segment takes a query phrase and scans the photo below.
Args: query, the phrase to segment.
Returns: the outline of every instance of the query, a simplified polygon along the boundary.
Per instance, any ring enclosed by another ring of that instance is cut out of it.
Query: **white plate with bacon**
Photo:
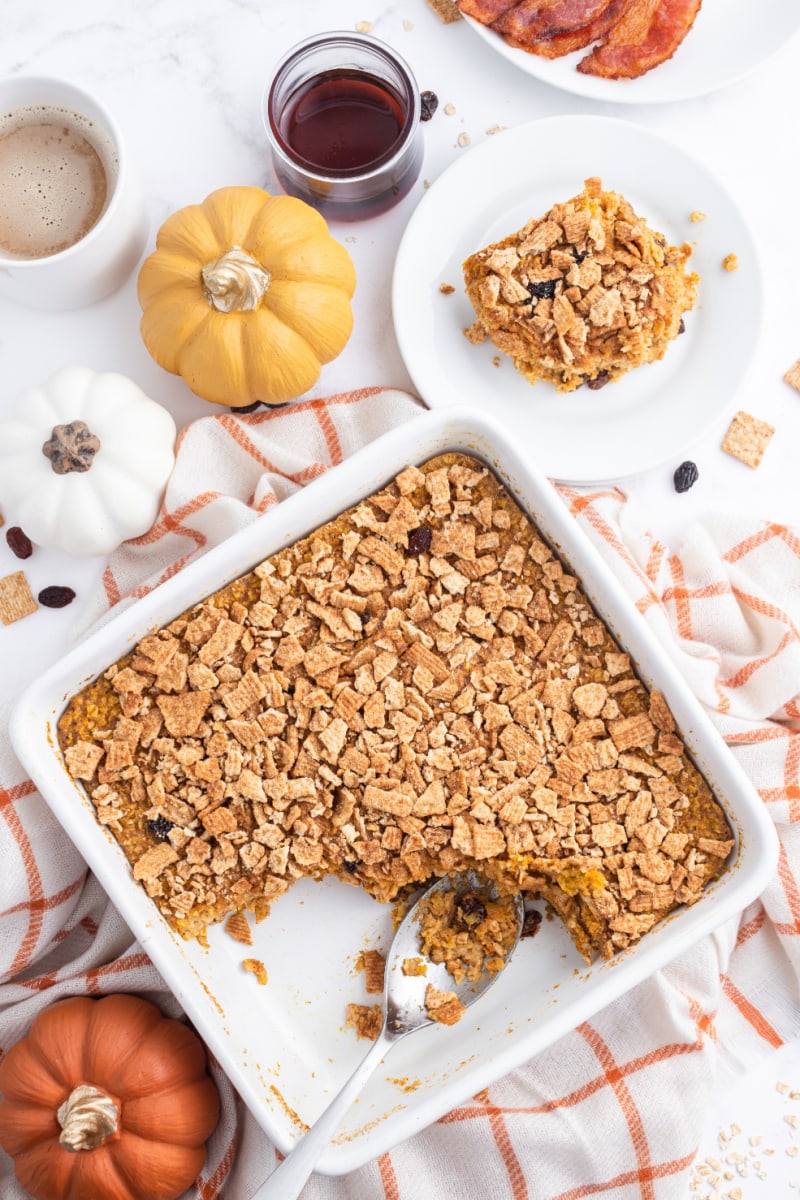
[[[457,0],[466,21],[491,48],[529,75],[572,93],[604,101],[646,103],[674,101],[707,94],[739,79],[777,52],[800,28],[800,5],[790,0],[761,0],[755,7],[751,0]]]

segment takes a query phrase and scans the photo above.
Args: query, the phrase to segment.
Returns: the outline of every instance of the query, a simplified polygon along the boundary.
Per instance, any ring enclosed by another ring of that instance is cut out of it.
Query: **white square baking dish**
[[[621,956],[588,967],[558,921],[544,921],[536,937],[523,942],[497,984],[454,1028],[431,1026],[399,1044],[368,1085],[316,1168],[332,1176],[352,1171],[429,1124],[566,1033],[750,903],[764,888],[777,863],[777,836],[758,796],[637,610],[565,508],[550,483],[514,443],[513,437],[475,410],[448,408],[426,413],[378,439],[179,573],[81,643],[28,689],[13,711],[10,736],[20,760],[259,1122],[282,1152],[287,1152],[328,1103],[367,1049],[344,1024],[347,1002],[369,1002],[356,961],[365,947],[387,948],[393,931],[390,908],[335,880],[297,882],[253,931],[254,945],[245,954],[263,960],[270,978],[264,987],[240,968],[244,949],[218,927],[210,930],[207,947],[180,939],[132,876],[123,852],[95,820],[90,799],[67,775],[57,743],[56,724],[67,700],[144,636],[261,561],[380,488],[404,467],[445,451],[463,451],[481,459],[495,472],[582,581],[590,599],[634,661],[645,683],[664,692],[689,748],[725,810],[736,837],[733,863],[692,908],[679,910]]]

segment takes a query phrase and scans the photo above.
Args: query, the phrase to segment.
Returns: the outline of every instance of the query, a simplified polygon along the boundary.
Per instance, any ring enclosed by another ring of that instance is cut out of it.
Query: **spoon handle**
[[[253,1195],[252,1200],[295,1200],[312,1172],[319,1157],[337,1130],[351,1104],[359,1094],[385,1054],[396,1038],[389,1035],[385,1027],[366,1055],[329,1105],[278,1167]]]

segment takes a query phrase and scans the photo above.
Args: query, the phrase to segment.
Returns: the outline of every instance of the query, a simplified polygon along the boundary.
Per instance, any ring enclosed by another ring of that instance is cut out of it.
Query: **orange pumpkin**
[[[204,1166],[206,1141],[218,1122],[220,1097],[207,1071],[206,1053],[198,1037],[184,1024],[166,1017],[149,1001],[123,993],[98,998],[76,997],[57,1002],[36,1016],[28,1034],[11,1047],[0,1065],[0,1144],[13,1159],[18,1182],[37,1200],[173,1200],[189,1187]]]

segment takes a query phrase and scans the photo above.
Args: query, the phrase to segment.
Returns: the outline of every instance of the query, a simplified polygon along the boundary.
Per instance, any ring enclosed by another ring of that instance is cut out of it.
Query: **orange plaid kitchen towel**
[[[800,532],[755,519],[714,517],[693,528],[675,553],[657,542],[620,491],[561,489],[562,498],[616,573],[711,715],[768,806],[782,840],[779,871],[759,902],[543,1053],[420,1134],[344,1179],[311,1178],[303,1200],[574,1200],[597,1196],[612,1200],[686,1200],[689,1170],[712,1099],[728,1071],[741,1069],[800,1032],[800,844]],[[209,547],[380,433],[419,412],[418,402],[402,392],[372,389],[245,416],[225,413],[201,419],[184,432],[162,512],[152,532],[115,552],[104,575],[104,599],[94,615],[146,592]],[[148,995],[174,1016],[177,1005],[75,852],[59,834],[43,803],[1,745],[0,774],[4,876],[0,923],[0,1048],[8,1047],[26,1029],[37,1009],[63,995],[128,990]],[[214,1066],[223,1099],[223,1119],[210,1144],[207,1167],[185,1200],[247,1200],[277,1162],[276,1152]],[[0,1196],[21,1200],[7,1159],[0,1159]]]

